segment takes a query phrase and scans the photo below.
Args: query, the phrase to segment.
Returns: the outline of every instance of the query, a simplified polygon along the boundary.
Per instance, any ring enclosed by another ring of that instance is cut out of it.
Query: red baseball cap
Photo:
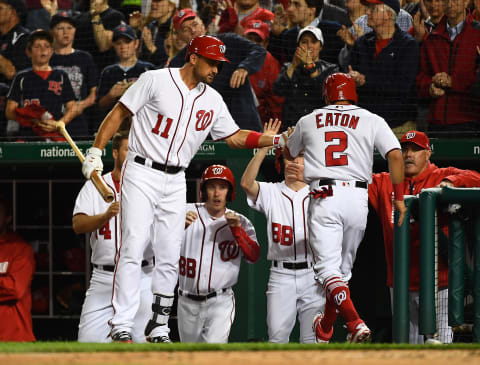
[[[268,24],[262,21],[253,19],[253,20],[248,21],[244,29],[244,35],[248,34],[249,33],[255,33],[259,35],[262,39],[262,40],[266,40],[269,36],[270,31],[269,28]]]
[[[193,10],[189,8],[185,8],[178,11],[174,16],[172,21],[175,30],[178,30],[183,23],[184,21],[197,17],[197,15]]]
[[[425,133],[413,130],[406,132],[402,137],[400,141],[400,144],[407,143],[413,143],[422,148],[427,150],[431,150],[430,145],[429,139]]]

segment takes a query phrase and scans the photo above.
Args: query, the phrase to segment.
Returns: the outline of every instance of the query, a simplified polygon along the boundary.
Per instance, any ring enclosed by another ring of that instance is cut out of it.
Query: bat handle
[[[105,202],[110,203],[114,201],[114,194],[112,190],[108,187],[102,178],[97,172],[98,171],[93,171],[90,176],[90,178],[93,184],[94,184],[98,191],[101,195]]]

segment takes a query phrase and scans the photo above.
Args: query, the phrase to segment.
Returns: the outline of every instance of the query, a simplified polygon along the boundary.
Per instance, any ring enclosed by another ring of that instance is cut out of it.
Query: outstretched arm
[[[227,144],[230,148],[258,148],[276,146],[284,146],[288,137],[286,133],[281,134],[277,135],[264,133],[263,134],[249,130],[239,130],[238,132],[227,138],[225,140]],[[276,118],[273,122],[273,128],[280,128],[281,121]]]
[[[259,185],[256,180],[261,165],[264,159],[270,148],[269,147],[265,147],[258,150],[249,163],[246,168],[242,176],[240,184],[250,199],[254,200],[258,197]],[[271,119],[265,125],[264,134],[275,134],[279,132],[280,125]]]

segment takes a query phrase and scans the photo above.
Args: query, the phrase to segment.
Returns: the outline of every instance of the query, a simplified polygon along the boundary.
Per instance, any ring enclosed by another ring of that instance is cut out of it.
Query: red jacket
[[[480,23],[475,21],[471,17],[467,17],[463,31],[451,42],[449,36],[446,25],[446,16],[422,43],[420,59],[420,69],[416,80],[419,97],[430,100],[430,110],[427,122],[434,125],[467,123],[474,121],[478,121],[480,113],[480,104],[474,100],[470,90],[476,79],[480,57],[477,53],[477,47],[480,47]],[[429,91],[433,75],[444,71],[452,77],[452,87],[446,90],[445,95],[439,98],[431,98]]]
[[[264,125],[270,118],[277,118],[282,120],[282,112],[284,100],[284,97],[274,95],[273,90],[273,85],[279,74],[281,69],[279,62],[267,51],[264,63],[262,69],[257,73],[249,75],[249,79],[258,101],[259,102],[258,109],[261,120]]]
[[[373,178],[368,190],[369,194],[369,200],[381,220],[383,231],[387,269],[387,285],[393,288],[393,208],[392,204],[393,194],[392,184],[388,173],[382,173],[378,174],[373,174]],[[468,170],[461,170],[453,167],[443,168],[439,168],[430,162],[426,170],[421,174],[415,178],[406,178],[404,182],[404,193],[410,195],[416,195],[420,193],[422,189],[434,187],[438,185],[441,181],[446,179],[452,182],[455,187],[480,187],[480,174],[474,171]],[[410,291],[419,291],[419,223],[411,221],[410,232]],[[439,287],[448,287],[448,264],[439,256]],[[446,217],[440,217],[439,224],[447,235],[448,222]]]
[[[32,247],[28,244],[16,233],[8,233],[0,238],[0,265],[7,263],[7,268],[5,273],[0,273],[0,341],[36,341],[32,329],[31,304],[32,304],[30,287],[35,267],[34,256]]]

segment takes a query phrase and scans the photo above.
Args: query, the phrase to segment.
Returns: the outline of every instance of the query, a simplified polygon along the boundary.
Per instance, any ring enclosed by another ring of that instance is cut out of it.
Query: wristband
[[[273,138],[272,145],[275,147],[283,147],[286,145],[286,141],[285,138],[283,134],[277,134],[279,135],[274,135]]]
[[[401,184],[392,184],[393,186],[394,200],[400,201],[404,200],[403,185],[403,183],[399,183]]]
[[[260,138],[263,134],[254,131],[250,131],[250,132],[247,137],[245,143],[246,148],[258,148],[259,146],[259,142]]]

